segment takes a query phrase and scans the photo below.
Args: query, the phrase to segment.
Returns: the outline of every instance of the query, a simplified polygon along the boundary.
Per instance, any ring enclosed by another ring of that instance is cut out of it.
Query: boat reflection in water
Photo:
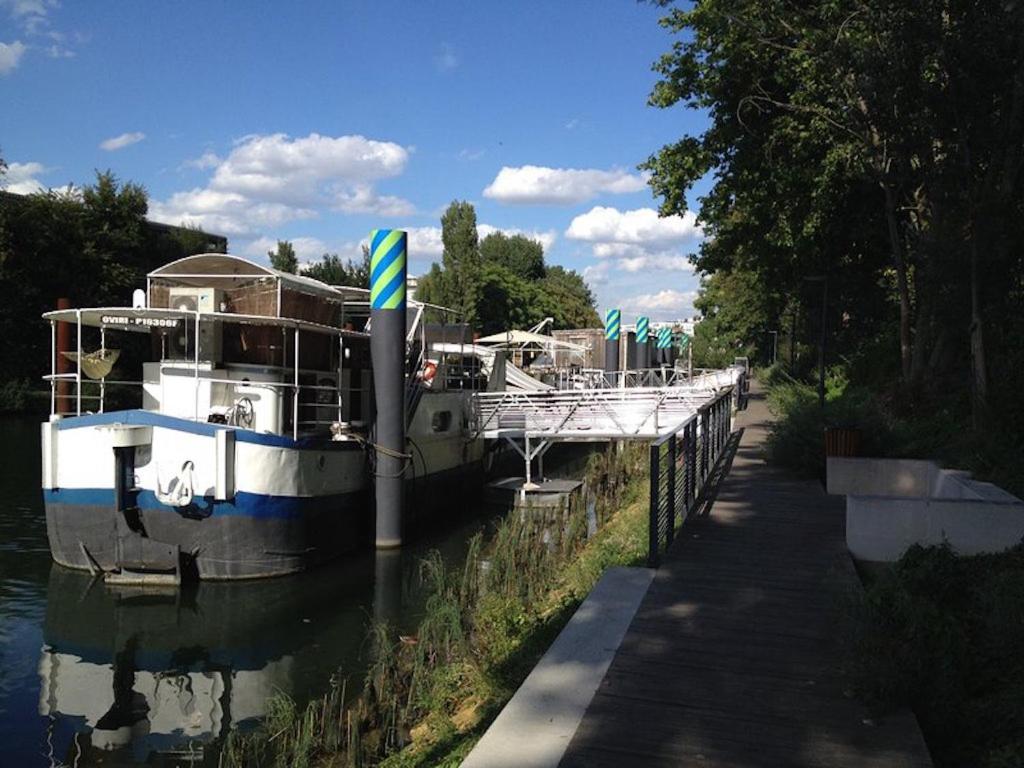
[[[51,722],[52,763],[87,765],[101,760],[104,766],[173,759],[174,764],[208,762],[231,728],[250,729],[267,713],[268,699],[279,691],[300,700],[321,693],[331,673],[340,668],[354,680],[363,678],[364,640],[372,611],[394,621],[408,592],[411,574],[397,554],[375,559],[372,554],[299,576],[249,583],[201,582],[190,593],[111,588],[85,574],[54,566],[50,574],[43,648],[38,670],[41,680],[39,712]]]

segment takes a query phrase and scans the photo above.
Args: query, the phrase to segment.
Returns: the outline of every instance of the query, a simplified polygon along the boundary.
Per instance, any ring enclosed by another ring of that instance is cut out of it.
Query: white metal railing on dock
[[[485,438],[515,437],[552,438],[564,440],[600,440],[620,438],[646,438],[657,437],[691,415],[709,399],[710,392],[688,387],[636,388],[598,389],[570,391],[525,391],[489,393],[477,393],[476,398],[478,432]]]

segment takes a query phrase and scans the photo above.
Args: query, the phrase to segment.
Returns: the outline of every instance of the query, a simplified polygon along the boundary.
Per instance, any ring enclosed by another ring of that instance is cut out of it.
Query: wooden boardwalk
[[[764,463],[761,456],[769,414],[759,390],[753,389],[749,409],[738,417],[736,428],[743,431],[733,463],[708,514],[688,521],[658,572],[562,760],[562,768],[641,766],[915,766],[932,765],[916,721],[909,712],[876,721],[849,695],[840,668],[841,602],[857,584],[845,547],[843,500],[827,496],[816,481],[799,480]]]

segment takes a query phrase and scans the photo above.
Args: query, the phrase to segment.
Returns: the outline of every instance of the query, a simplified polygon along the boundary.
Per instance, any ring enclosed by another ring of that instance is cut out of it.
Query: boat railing
[[[258,381],[245,379],[202,376],[197,380],[205,384],[221,384],[236,388],[282,390],[292,395],[292,439],[297,439],[300,432],[312,428],[329,427],[334,423],[344,421],[344,400],[342,387],[318,384],[297,384],[293,382]],[[133,387],[143,388],[147,382],[138,380],[80,379],[77,373],[43,375],[43,380],[49,381],[51,389],[51,414],[80,416],[84,414],[105,412],[108,386]],[[192,417],[195,422],[208,421],[214,414],[224,415],[221,411],[233,408],[243,396],[235,398],[232,406],[214,406],[205,414],[200,413],[197,396]],[[61,393],[57,385],[61,380],[73,384],[74,388],[70,393]],[[362,386],[345,387],[351,398],[362,396]],[[328,372],[301,369],[300,374],[306,375],[327,374]],[[96,402],[97,408],[93,411],[83,405]],[[312,400],[302,398],[303,393],[314,393]],[[191,372],[191,367],[183,365],[179,370]],[[326,393],[328,399],[319,399],[319,393]],[[69,407],[63,407],[68,400],[73,401]],[[323,418],[328,410],[332,418]]]

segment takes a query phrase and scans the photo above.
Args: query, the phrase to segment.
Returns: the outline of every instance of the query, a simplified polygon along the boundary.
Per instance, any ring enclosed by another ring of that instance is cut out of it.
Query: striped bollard
[[[609,309],[606,314],[605,325],[605,371],[611,373],[620,371],[619,358],[621,315],[620,309]]]
[[[649,334],[649,318],[645,316],[638,317],[636,328],[636,341],[638,345],[638,359],[637,368],[644,369],[650,368],[650,347],[648,342]]]
[[[371,336],[370,343],[376,405],[374,442],[385,450],[376,452],[375,490],[376,519],[375,534],[376,547],[382,549],[400,547],[402,542],[406,461],[405,408],[405,374],[407,234],[400,230],[377,229],[371,233],[371,269],[370,280]]]

